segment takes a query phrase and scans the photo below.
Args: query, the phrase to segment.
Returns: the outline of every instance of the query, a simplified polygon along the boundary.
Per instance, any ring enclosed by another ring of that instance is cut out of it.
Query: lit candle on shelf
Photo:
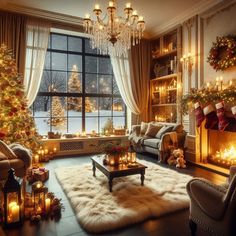
[[[20,210],[19,205],[15,204],[17,205],[13,205],[11,208],[11,214],[12,212],[11,218],[11,222],[18,222],[19,220],[19,216]]]
[[[57,152],[57,148],[55,146],[53,149],[54,154],[55,153]]]
[[[208,91],[210,87],[210,83],[208,81],[207,85],[207,89]]]
[[[84,130],[82,133],[82,137],[86,137],[86,132]]]
[[[229,81],[229,86],[232,86],[232,80]]]
[[[44,152],[47,156],[48,153],[48,149],[45,149]]]
[[[42,157],[44,154],[44,150],[41,150]]]
[[[108,135],[108,130],[105,130],[105,135]]]
[[[39,163],[39,155],[36,154],[34,157],[34,159],[35,163]]]
[[[51,204],[51,199],[50,198],[46,198],[45,200],[45,204],[46,212],[47,214],[50,210]]]

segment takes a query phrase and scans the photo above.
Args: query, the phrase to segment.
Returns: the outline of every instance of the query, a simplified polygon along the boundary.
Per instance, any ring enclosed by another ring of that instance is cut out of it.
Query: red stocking
[[[203,111],[199,103],[200,102],[197,102],[194,104],[195,110],[194,110],[196,118],[196,124],[198,128],[199,126],[200,128],[201,124],[205,118]]]
[[[224,106],[223,102],[219,102],[221,103],[218,103],[215,105],[217,110],[217,116],[219,120],[218,127],[218,128],[220,131],[224,131],[225,129],[229,124],[229,119],[226,117],[225,112]]]
[[[210,105],[206,106],[203,110],[203,112],[206,118],[205,128],[208,129],[217,129],[218,123],[218,118],[214,109],[212,105]]]

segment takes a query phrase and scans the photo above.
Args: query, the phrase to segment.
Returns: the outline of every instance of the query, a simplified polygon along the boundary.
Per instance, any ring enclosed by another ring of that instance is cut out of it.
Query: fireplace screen
[[[228,168],[232,165],[236,165],[236,132],[225,132],[214,130],[209,130],[208,133],[208,161],[213,164]]]

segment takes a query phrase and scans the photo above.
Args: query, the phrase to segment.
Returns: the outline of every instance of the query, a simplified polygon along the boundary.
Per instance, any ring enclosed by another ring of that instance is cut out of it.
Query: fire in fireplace
[[[217,152],[209,157],[209,161],[214,163],[220,165],[227,167],[229,167],[236,164],[236,148],[233,146],[229,147],[231,148],[226,148],[223,150],[215,151]]]

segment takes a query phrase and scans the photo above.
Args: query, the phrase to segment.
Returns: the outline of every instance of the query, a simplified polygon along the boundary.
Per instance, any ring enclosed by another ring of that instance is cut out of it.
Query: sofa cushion
[[[147,130],[148,126],[148,123],[142,122],[141,123],[141,134],[145,134]]]
[[[16,159],[17,157],[13,151],[9,148],[7,144],[0,140],[0,152],[1,152],[9,159]]]
[[[159,125],[155,125],[151,123],[149,123],[148,126],[147,130],[145,134],[145,136],[155,137],[157,133],[157,132],[163,127]]]
[[[156,135],[156,138],[161,139],[164,134],[168,132],[172,131],[173,127],[174,126],[163,126],[158,132]]]
[[[157,149],[160,142],[160,139],[154,138],[150,138],[152,139],[146,139],[143,141],[143,145],[148,146],[154,148],[156,148]]]

